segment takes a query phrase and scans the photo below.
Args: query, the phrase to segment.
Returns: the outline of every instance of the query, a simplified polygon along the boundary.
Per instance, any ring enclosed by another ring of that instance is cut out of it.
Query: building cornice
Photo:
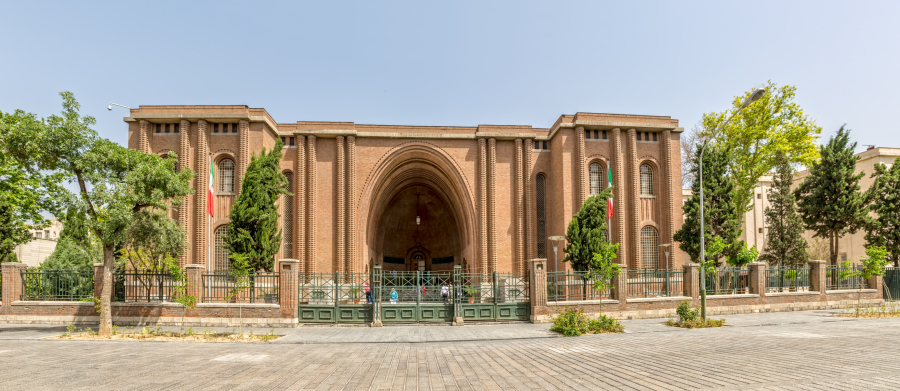
[[[278,131],[277,125],[269,118],[265,116],[253,116],[248,113],[229,113],[207,112],[189,112],[185,113],[134,113],[129,117],[124,117],[122,121],[129,122],[136,122],[141,120],[145,120],[153,122],[165,122],[169,121],[176,122],[182,120],[187,120],[192,122],[196,122],[200,120],[205,120],[209,122],[224,121],[246,120],[250,122],[256,122],[265,124],[267,128],[273,135],[277,135]]]

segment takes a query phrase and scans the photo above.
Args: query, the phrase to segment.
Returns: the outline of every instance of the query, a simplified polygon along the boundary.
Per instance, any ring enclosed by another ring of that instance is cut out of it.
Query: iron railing
[[[805,292],[810,290],[810,267],[791,268],[783,267],[776,267],[774,268],[769,268],[765,270],[765,280],[766,292],[774,293],[777,292]]]
[[[642,269],[640,270],[629,270],[626,275],[626,294],[628,298],[645,298],[660,297],[683,296],[683,276],[684,274],[682,269]]]
[[[21,300],[28,301],[80,301],[94,299],[94,272],[81,270],[54,270],[26,269],[21,272],[22,280],[22,289]]]
[[[587,273],[571,271],[547,272],[547,287],[548,301],[559,302],[589,300],[594,300],[611,299],[611,288],[600,290],[595,289],[591,280],[587,277]]]
[[[202,303],[278,303],[278,287],[279,275],[275,273],[257,273],[239,277],[231,274],[203,274],[201,277],[204,283]]]
[[[737,268],[720,268],[706,271],[706,287],[707,295],[720,295],[743,294],[750,293],[749,285],[749,269]]]
[[[867,285],[865,280],[856,274],[860,271],[861,267],[860,265],[853,265],[849,267],[845,267],[841,265],[830,265],[826,267],[826,290],[848,290],[865,288]]]
[[[166,271],[152,270],[125,270],[127,271],[117,272],[113,274],[114,288],[114,300],[122,302],[162,302],[173,301],[176,289],[181,283],[172,278],[170,274]]]
[[[472,273],[460,272],[457,281],[459,287],[456,291],[460,302],[479,303],[490,303],[494,304],[501,303],[520,303],[529,301],[529,288],[528,281],[522,273],[514,272]]]
[[[885,270],[885,274],[883,278],[883,287],[884,299],[888,301],[893,301],[900,300],[900,268],[894,267],[887,267]]]
[[[383,272],[381,286],[381,294],[384,302],[393,303],[449,303],[455,292],[452,272],[433,273],[416,271],[405,272]],[[446,285],[451,294],[446,298],[441,297],[441,288]],[[395,301],[391,297],[396,297]]]

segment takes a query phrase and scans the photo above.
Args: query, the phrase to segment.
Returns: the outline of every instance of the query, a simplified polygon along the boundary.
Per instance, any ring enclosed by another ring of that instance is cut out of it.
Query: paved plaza
[[[900,319],[849,319],[830,316],[832,311],[801,312],[726,316],[730,328],[687,330],[664,327],[662,319],[625,320],[626,334],[562,338],[549,331],[549,324],[515,324],[451,326],[309,327],[275,330],[286,336],[267,344],[45,340],[66,330],[61,326],[0,324],[0,389],[478,389],[651,389],[656,390],[711,389],[807,390],[818,389],[900,390]]]

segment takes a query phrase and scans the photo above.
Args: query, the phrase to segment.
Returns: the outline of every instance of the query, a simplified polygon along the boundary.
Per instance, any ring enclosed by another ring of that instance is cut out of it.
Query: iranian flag
[[[208,213],[211,217],[214,216],[213,208],[214,204],[213,194],[214,178],[213,162],[210,154],[209,159],[209,177],[208,190],[207,205],[207,209]]]
[[[612,172],[611,163],[608,162],[607,168],[608,178],[608,187],[612,187],[613,186],[612,177]],[[613,215],[613,198],[611,195],[609,199],[608,197],[608,219],[610,219]]]

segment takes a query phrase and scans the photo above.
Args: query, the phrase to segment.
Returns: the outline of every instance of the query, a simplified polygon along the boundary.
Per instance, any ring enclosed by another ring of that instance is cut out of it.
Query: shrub
[[[690,301],[687,300],[680,303],[677,308],[676,312],[679,318],[679,322],[691,322],[697,319],[699,315],[698,309],[690,307]]]
[[[678,316],[678,320],[671,319],[667,320],[665,324],[669,326],[687,328],[696,328],[719,327],[723,326],[725,321],[724,319],[707,319],[705,322],[699,318],[699,310],[690,306],[690,301],[682,301],[676,309],[676,313]]]
[[[579,336],[583,334],[612,333],[624,332],[624,327],[615,319],[602,315],[597,319],[588,319],[581,309],[565,307],[565,309],[557,313],[553,320],[552,331],[568,336]]]

